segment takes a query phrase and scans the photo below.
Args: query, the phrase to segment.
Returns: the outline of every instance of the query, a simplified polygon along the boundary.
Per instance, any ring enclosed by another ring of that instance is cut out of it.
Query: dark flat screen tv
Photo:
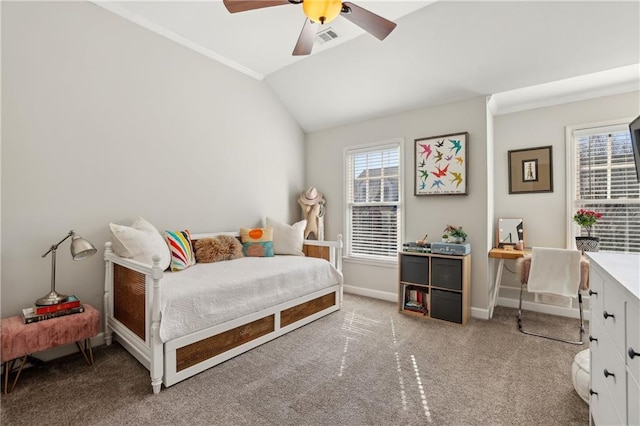
[[[633,149],[636,170],[636,174],[637,180],[640,184],[640,115],[630,123],[629,127],[631,135],[631,141]]]

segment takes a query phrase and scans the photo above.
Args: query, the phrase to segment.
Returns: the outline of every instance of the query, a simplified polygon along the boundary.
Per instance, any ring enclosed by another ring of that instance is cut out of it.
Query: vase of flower
[[[591,236],[592,227],[595,225],[598,220],[602,218],[602,214],[597,212],[583,209],[579,209],[573,217],[574,222],[581,226],[587,232],[587,236],[575,236],[577,250],[578,248],[582,253],[587,252],[594,252],[599,251],[600,242],[599,237]]]
[[[581,251],[582,253],[587,252],[595,252],[599,251],[599,246],[600,242],[599,237],[585,236],[575,236],[576,245],[577,249]]]

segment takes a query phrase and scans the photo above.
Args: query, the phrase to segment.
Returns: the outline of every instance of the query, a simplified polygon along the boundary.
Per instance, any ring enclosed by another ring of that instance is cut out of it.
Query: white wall
[[[487,163],[486,142],[487,134],[485,97],[479,97],[470,100],[417,110],[314,133],[307,135],[306,182],[317,187],[327,198],[326,237],[330,238],[339,233],[344,233],[343,155],[345,147],[400,137],[404,138],[404,240],[418,240],[428,233],[430,241],[438,241],[446,224],[462,225],[469,235],[468,240],[472,246],[472,307],[485,310],[488,305],[488,289],[487,230]],[[468,150],[469,166],[468,196],[413,196],[414,139],[466,131],[470,133]],[[343,265],[345,284],[358,292],[396,301],[398,275],[397,266],[376,266],[346,261]]]
[[[565,127],[569,126],[637,116],[640,112],[640,92],[636,91],[628,93],[501,115],[494,116],[495,130],[494,160],[495,164],[495,202],[494,223],[501,217],[522,217],[524,221],[526,241],[527,246],[565,247],[566,225],[566,218],[574,212],[566,212],[565,146]],[[508,194],[508,150],[552,145],[553,163],[553,193],[514,194]],[[503,285],[517,286],[516,275],[506,270],[503,276]],[[513,262],[506,262],[507,267],[515,272]],[[501,297],[508,297],[507,291],[501,291]]]
[[[188,229],[194,232],[230,230],[259,224],[265,214],[284,221],[300,217],[296,197],[304,188],[304,134],[264,83],[245,76],[87,2],[2,2],[2,284],[2,317],[14,315],[50,290],[50,259],[40,256],[72,228],[99,248],[98,254],[82,262],[71,262],[68,241],[58,251],[57,290],[78,295],[80,299],[101,309],[104,273],[102,255],[110,221],[128,224],[139,214],[161,229]]]
[[[73,228],[100,248],[100,254],[82,262],[71,262],[66,242],[58,255],[58,290],[77,294],[85,302],[100,307],[104,275],[101,256],[109,222],[128,223],[140,214],[161,229],[186,227],[194,232],[234,229],[241,225],[255,225],[266,215],[290,221],[298,219],[297,195],[307,186],[315,184],[327,199],[326,238],[344,232],[343,147],[401,137],[405,139],[405,209],[404,240],[415,240],[428,233],[431,241],[437,240],[445,224],[463,225],[472,245],[472,305],[477,312],[487,308],[493,273],[485,251],[494,243],[486,225],[501,217],[524,217],[529,245],[563,246],[565,233],[564,178],[564,126],[639,114],[639,92],[496,116],[492,128],[484,97],[394,115],[308,135],[305,154],[304,134],[265,85],[122,19],[88,2],[2,2],[2,128],[1,195],[2,275],[0,308],[4,317],[15,314],[49,290],[50,259],[40,255]],[[470,179],[468,196],[413,196],[413,139],[468,130],[469,134]],[[508,195],[507,150],[552,144],[554,157],[554,192],[547,194]],[[398,269],[345,262],[345,284],[382,297],[395,298]]]

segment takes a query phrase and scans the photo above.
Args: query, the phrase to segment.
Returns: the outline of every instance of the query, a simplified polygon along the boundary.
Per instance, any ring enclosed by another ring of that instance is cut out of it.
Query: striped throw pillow
[[[167,231],[165,233],[165,238],[170,249],[171,253],[171,260],[170,267],[171,271],[180,271],[189,267],[195,264],[195,257],[192,245],[190,234],[188,230],[180,231]]]

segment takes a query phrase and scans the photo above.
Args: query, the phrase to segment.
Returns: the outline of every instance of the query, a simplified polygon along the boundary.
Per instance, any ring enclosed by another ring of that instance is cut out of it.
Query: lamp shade
[[[342,8],[342,0],[303,0],[303,10],[305,14],[311,21],[318,22],[322,24],[328,23],[334,19],[339,15]]]
[[[56,252],[59,245],[70,237],[72,240],[70,246],[70,250],[73,260],[81,260],[91,256],[97,252],[96,248],[88,241],[75,234],[75,231],[71,230],[62,240],[56,244],[52,245],[48,251],[41,256],[44,258],[51,252],[51,289],[50,293],[43,297],[36,300],[36,305],[41,306],[54,305],[59,304],[67,300],[67,295],[61,294],[56,292],[55,287],[56,257]]]
[[[81,260],[86,258],[96,253],[97,249],[87,240],[75,234],[74,234],[70,245],[70,249],[73,260]]]

